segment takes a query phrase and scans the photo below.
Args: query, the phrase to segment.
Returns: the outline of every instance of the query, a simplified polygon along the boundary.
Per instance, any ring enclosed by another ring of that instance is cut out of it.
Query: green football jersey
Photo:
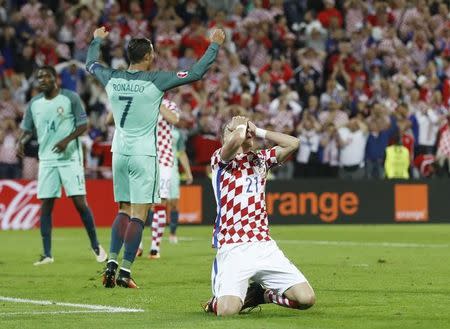
[[[111,105],[116,128],[112,145],[112,151],[124,155],[145,155],[156,156],[157,126],[160,105],[165,91],[175,87],[201,79],[216,58],[219,45],[213,42],[204,55],[190,70],[179,72],[116,70],[104,67],[98,63],[99,52],[102,38],[95,38],[89,46],[86,64],[87,70],[92,74],[104,85]]]
[[[76,93],[61,88],[59,94],[52,99],[46,99],[42,93],[34,97],[30,101],[23,120],[21,124],[22,129],[29,132],[36,131],[39,147],[39,154],[40,165],[49,166],[55,166],[66,165],[74,161],[82,162],[83,158],[81,144],[78,137],[70,142],[64,152],[58,153],[53,151],[54,146],[69,135],[79,126],[87,123],[86,113],[79,97]]]

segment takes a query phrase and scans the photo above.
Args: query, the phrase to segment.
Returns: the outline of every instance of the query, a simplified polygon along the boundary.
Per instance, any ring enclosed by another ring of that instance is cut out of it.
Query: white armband
[[[267,131],[267,130],[259,128],[256,128],[256,129],[255,133],[257,137],[264,139],[265,139]]]

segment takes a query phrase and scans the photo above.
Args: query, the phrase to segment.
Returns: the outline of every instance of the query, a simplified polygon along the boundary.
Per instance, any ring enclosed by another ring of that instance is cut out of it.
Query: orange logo
[[[395,184],[395,220],[398,222],[419,222],[428,221],[429,217],[428,210],[428,186],[425,184]]]
[[[200,224],[202,220],[202,187],[193,185],[193,186],[180,186],[179,212],[179,223],[188,224]]]
[[[273,214],[276,206],[276,211],[282,216],[287,216],[311,214],[319,217],[324,222],[334,222],[340,214],[347,215],[353,215],[358,211],[359,205],[359,198],[354,192],[347,192],[340,194],[335,192],[313,193],[315,192],[299,193],[288,192],[282,193],[267,192],[266,199],[267,211],[269,215]]]

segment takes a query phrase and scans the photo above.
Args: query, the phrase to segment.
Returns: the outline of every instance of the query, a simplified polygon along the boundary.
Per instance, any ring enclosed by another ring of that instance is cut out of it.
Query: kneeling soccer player
[[[307,309],[315,303],[315,294],[305,277],[286,257],[269,234],[267,213],[265,206],[265,190],[266,176],[269,169],[283,162],[298,148],[299,140],[291,136],[258,128],[245,117],[234,117],[223,131],[223,146],[213,154],[211,162],[213,186],[216,198],[218,212],[213,232],[213,247],[218,249],[212,268],[212,285],[213,297],[205,306],[205,311],[223,316],[237,314],[242,310],[266,303],[274,303],[285,307],[297,309]],[[277,145],[272,148],[252,152],[254,136],[267,139]],[[249,279],[254,282],[249,286]]]

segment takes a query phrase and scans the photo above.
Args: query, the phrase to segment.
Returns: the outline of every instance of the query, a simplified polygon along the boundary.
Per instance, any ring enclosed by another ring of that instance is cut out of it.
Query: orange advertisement
[[[186,224],[200,224],[202,221],[202,187],[197,185],[190,186],[181,186],[180,189],[179,212],[179,223]]]
[[[398,222],[425,222],[429,220],[428,195],[428,185],[424,184],[395,184],[395,220]]]

